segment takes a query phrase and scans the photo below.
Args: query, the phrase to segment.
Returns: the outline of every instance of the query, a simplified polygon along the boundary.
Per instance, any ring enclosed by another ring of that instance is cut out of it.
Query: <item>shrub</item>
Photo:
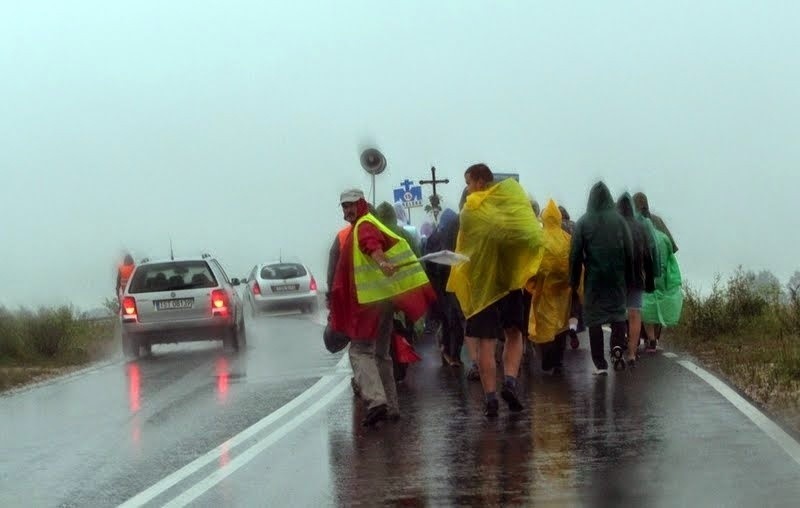
[[[76,325],[73,309],[69,307],[63,306],[55,309],[41,308],[35,313],[23,312],[24,319],[27,329],[26,338],[30,347],[39,355],[48,358],[53,358],[63,353],[69,348],[70,342],[73,339]]]
[[[24,348],[23,335],[20,321],[15,314],[0,306],[0,359],[18,359],[24,357]]]

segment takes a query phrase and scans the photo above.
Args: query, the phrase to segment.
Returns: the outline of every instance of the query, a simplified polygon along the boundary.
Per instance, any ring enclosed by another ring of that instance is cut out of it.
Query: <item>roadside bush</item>
[[[717,276],[709,294],[703,296],[688,283],[684,288],[684,306],[680,324],[669,337],[672,342],[696,355],[708,365],[720,371],[751,396],[778,412],[785,411],[800,424],[800,415],[792,413],[788,408],[800,406],[800,274],[796,274],[784,290],[773,274],[764,271],[757,275],[739,268],[724,285]]]
[[[726,318],[732,330],[740,330],[744,328],[748,328],[752,321],[763,317],[769,306],[768,298],[757,288],[755,274],[743,271],[740,266],[727,283],[726,302]]]
[[[24,345],[21,328],[19,320],[15,314],[0,306],[0,359],[16,358],[20,358],[24,356]]]
[[[702,340],[709,340],[727,332],[731,324],[727,319],[727,307],[724,293],[720,286],[719,276],[717,276],[712,286],[711,293],[705,298],[687,282],[683,287],[684,299],[681,321],[678,328],[686,335]]]
[[[703,296],[689,284],[684,285],[684,305],[678,332],[694,340],[704,342],[724,337],[739,337],[743,340],[754,339],[764,336],[780,337],[796,335],[800,316],[800,305],[787,301],[779,285],[759,283],[754,273],[745,271],[739,268],[723,287],[719,275],[715,278],[711,291],[707,296]]]
[[[114,319],[88,320],[79,315],[72,307],[64,306],[56,308],[41,308],[35,311],[24,309],[12,311],[0,307],[0,360],[15,363],[38,363],[45,361],[52,363],[77,363],[101,356],[107,352],[111,343],[115,323]]]
[[[69,348],[70,342],[73,339],[76,325],[73,310],[69,307],[60,307],[55,309],[41,308],[35,313],[23,311],[23,320],[27,328],[26,332],[28,343],[35,353],[47,358],[53,358],[63,353]]]

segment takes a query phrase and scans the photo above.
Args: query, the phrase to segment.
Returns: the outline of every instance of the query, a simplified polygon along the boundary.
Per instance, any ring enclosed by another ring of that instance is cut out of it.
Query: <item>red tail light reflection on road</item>
[[[228,441],[223,443],[222,448],[220,455],[220,467],[224,467],[228,465],[230,461],[230,452],[229,445]]]
[[[220,402],[226,402],[229,388],[229,366],[227,360],[224,358],[218,358],[216,364],[217,390],[217,397]]]
[[[133,442],[137,447],[141,442],[141,429],[140,424],[137,418],[133,423],[132,438]]]
[[[141,407],[140,400],[140,383],[141,385],[139,365],[135,363],[132,363],[127,366],[129,406],[131,412],[135,413],[139,411]]]

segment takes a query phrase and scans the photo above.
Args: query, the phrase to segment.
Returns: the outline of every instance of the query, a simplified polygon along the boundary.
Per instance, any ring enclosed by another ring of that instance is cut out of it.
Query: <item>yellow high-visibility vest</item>
[[[416,257],[406,240],[392,232],[371,214],[366,214],[357,221],[353,233],[354,273],[358,304],[366,304],[386,300],[429,283],[428,278],[421,264]],[[388,261],[396,265],[412,262],[402,267],[391,277],[387,277],[373,259],[362,252],[358,244],[358,228],[364,221],[369,221],[383,233],[397,241],[385,254]]]

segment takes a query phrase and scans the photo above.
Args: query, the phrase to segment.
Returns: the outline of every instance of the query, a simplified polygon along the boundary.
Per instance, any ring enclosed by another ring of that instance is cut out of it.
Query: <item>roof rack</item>
[[[202,259],[207,259],[212,257],[211,255],[207,253],[203,253],[202,255]]]

